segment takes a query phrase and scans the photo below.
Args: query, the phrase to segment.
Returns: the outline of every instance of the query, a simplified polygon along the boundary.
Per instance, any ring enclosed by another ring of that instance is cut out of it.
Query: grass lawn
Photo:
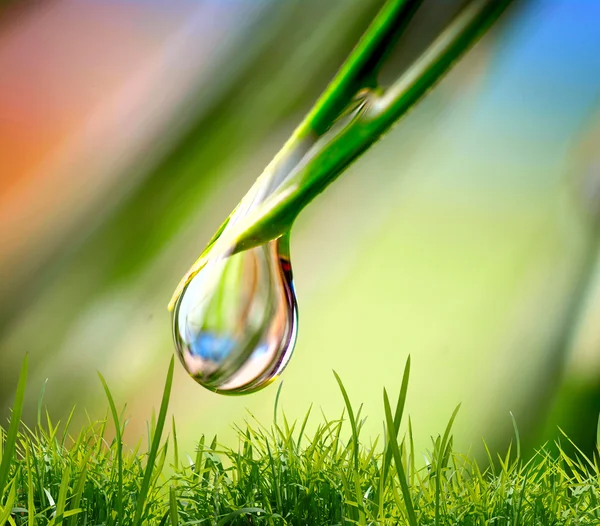
[[[442,435],[433,438],[429,452],[414,451],[410,419],[404,436],[398,436],[407,394],[410,362],[406,366],[398,399],[393,407],[385,390],[383,396],[386,419],[383,439],[367,444],[361,442],[362,410],[355,410],[340,379],[336,376],[347,409],[339,420],[330,420],[308,413],[303,421],[291,423],[275,407],[273,423],[266,427],[251,418],[240,428],[237,448],[220,448],[216,437],[210,441],[201,436],[194,454],[189,455],[179,452],[175,422],[166,423],[173,373],[173,361],[168,372],[160,411],[148,425],[148,450],[123,448],[121,437],[126,423],[102,378],[109,402],[111,418],[89,424],[77,433],[70,433],[68,420],[64,425],[53,424],[48,416],[43,417],[41,396],[37,423],[32,430],[20,422],[27,374],[27,358],[22,368],[11,423],[2,433],[2,459],[0,463],[0,524],[36,525],[241,524],[332,525],[336,524],[485,525],[568,525],[600,524],[598,458],[588,459],[565,437],[563,442],[541,447],[531,459],[521,458],[518,429],[515,423],[515,440],[505,455],[480,466],[468,456],[454,452],[451,428],[458,407]],[[304,433],[308,418],[323,419],[316,432],[309,437]],[[107,428],[115,424],[114,439],[108,439]]]

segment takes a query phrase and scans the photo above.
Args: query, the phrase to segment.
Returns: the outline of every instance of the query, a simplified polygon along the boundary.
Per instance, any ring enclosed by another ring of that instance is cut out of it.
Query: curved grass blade
[[[139,495],[137,500],[136,511],[133,523],[134,526],[140,525],[153,474],[154,466],[159,448],[168,408],[172,385],[174,366],[174,357],[172,356],[170,362],[164,389],[159,413],[150,450],[148,455],[146,468]]]
[[[404,469],[397,439],[394,429],[394,421],[392,415],[391,408],[386,390],[384,388],[384,405],[386,421],[386,425],[389,443],[397,471],[401,490],[406,508],[408,521],[411,526],[419,526],[416,516]]]
[[[174,468],[176,472],[179,468],[179,448],[177,436],[177,432],[174,415],[172,418],[172,425],[173,447],[173,456]]]
[[[358,522],[360,525],[365,524],[364,510],[362,504],[362,494],[360,481],[359,464],[359,429],[349,397],[339,375],[334,370],[333,372],[335,377],[341,391],[348,413],[351,425],[353,446],[353,456],[354,468],[353,479],[355,491],[356,505],[359,513]]]
[[[414,64],[398,78],[387,90],[373,89],[372,80],[366,71],[342,68],[323,96],[335,102],[330,106],[322,97],[301,124],[243,199],[241,203],[254,201],[258,185],[268,184],[272,177],[282,177],[273,167],[301,149],[310,133],[322,138],[322,129],[311,126],[320,120],[319,110],[331,120],[330,110],[338,105],[341,95],[335,91],[338,83],[348,104],[357,92],[344,92],[360,78],[366,82],[361,86],[371,93],[355,118],[292,170],[287,178],[240,222],[222,227],[209,244],[209,248],[219,240],[221,254],[232,254],[263,244],[288,232],[302,209],[336,179],[353,162],[377,142],[390,127],[410,110],[444,75],[453,65],[489,28],[514,0],[471,0]],[[179,296],[187,284],[207,262],[205,250],[183,278],[175,291],[168,308],[172,310]],[[384,25],[391,38],[398,28],[394,23],[402,24],[402,18],[396,20],[392,15],[402,2],[390,1],[382,8],[395,22]],[[365,35],[366,40],[378,38],[378,24],[372,24]],[[376,46],[359,45],[356,49],[368,54],[382,51]],[[377,65],[377,57],[370,57],[373,65]],[[404,16],[412,16],[410,8]],[[344,79],[344,74],[349,76],[348,84]],[[370,63],[367,59],[362,67]]]
[[[48,382],[48,378],[46,378],[44,382],[38,399],[37,414],[37,422],[38,428],[42,429],[41,428],[42,426],[41,422],[42,416],[43,401],[47,384]]]
[[[410,372],[411,359],[409,355],[405,365],[401,387],[395,411],[393,423],[394,423],[394,433],[397,438],[405,405],[407,395]],[[392,451],[390,447],[386,447],[383,467],[383,479],[386,479],[389,467],[392,457]]]
[[[273,417],[273,421],[276,428],[277,426],[277,420],[278,408],[281,392],[283,385],[283,381],[281,381],[277,389],[277,391],[275,399]]]
[[[374,82],[377,73],[390,49],[404,31],[423,0],[388,0],[384,5],[365,33],[324,92],[318,100],[295,134],[297,136],[305,134],[311,131],[320,135],[326,131],[345,108],[354,94],[367,82]]]
[[[516,462],[518,462],[521,458],[521,444],[520,435],[517,424],[516,420],[512,411],[509,411],[515,435],[516,445]]]
[[[123,467],[122,444],[122,434],[120,421],[115,403],[104,377],[99,372],[98,374],[108,400],[115,427],[116,441],[117,469],[118,485],[116,499],[116,509],[119,524],[122,524],[123,518]]]
[[[436,471],[436,485],[435,508],[435,525],[439,526],[440,522],[441,489],[441,484],[442,470],[445,469],[448,460],[450,449],[450,434],[452,426],[460,408],[460,403],[455,409],[445,430],[438,452]]]
[[[8,523],[10,518],[16,496],[15,479],[13,479],[10,484],[10,488],[8,494],[7,500],[4,506],[4,508],[0,507],[0,524],[4,525]]]
[[[404,31],[423,0],[387,0],[362,37],[325,90],[282,148],[267,167],[259,178],[260,184],[266,182],[268,186],[286,176],[290,168],[290,160],[292,165],[310,149],[314,137],[319,137],[327,132],[352,101],[360,89],[374,84],[383,59],[389,52],[394,43]],[[238,208],[242,206],[243,200],[223,223],[209,242],[206,248],[179,284],[168,307],[172,311],[177,298],[191,279],[203,265],[203,257],[214,245],[226,229],[231,218]],[[265,236],[264,231],[262,237],[278,238],[284,232]],[[255,192],[256,187],[252,187],[244,199]],[[261,243],[254,240],[252,247]],[[267,226],[263,224],[263,230],[268,230]],[[237,244],[241,246],[247,239]]]
[[[338,374],[334,370],[333,372],[340,389],[347,409],[350,422],[351,426],[353,446],[353,457],[355,470],[358,471],[358,456],[359,442],[358,429],[354,413],[349,397],[345,388]]]

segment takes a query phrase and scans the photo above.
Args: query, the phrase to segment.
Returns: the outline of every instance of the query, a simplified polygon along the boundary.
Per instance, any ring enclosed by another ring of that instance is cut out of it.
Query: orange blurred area
[[[0,215],[0,275],[35,269],[36,262],[48,255],[56,241],[93,226],[101,215],[140,178],[131,166],[157,155],[161,147],[154,142],[165,129],[176,135],[180,111],[191,91],[197,90],[201,71],[209,65],[218,47],[226,47],[229,32],[241,13],[224,4],[187,2],[85,2],[60,0],[14,7],[4,12],[0,34]]]

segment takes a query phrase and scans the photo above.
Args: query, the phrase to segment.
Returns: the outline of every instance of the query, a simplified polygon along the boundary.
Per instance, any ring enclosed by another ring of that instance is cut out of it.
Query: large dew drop
[[[221,256],[211,260],[191,279],[177,300],[173,313],[173,329],[177,351],[182,363],[191,376],[204,387],[221,394],[244,394],[264,388],[281,373],[289,360],[295,343],[297,326],[297,310],[289,254],[289,234],[263,245],[229,256]]]

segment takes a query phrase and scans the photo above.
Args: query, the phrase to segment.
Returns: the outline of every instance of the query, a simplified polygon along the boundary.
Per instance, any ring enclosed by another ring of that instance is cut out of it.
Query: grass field
[[[267,427],[251,418],[240,428],[237,448],[221,448],[216,437],[208,441],[203,435],[191,455],[179,451],[175,424],[166,421],[173,376],[173,361],[168,372],[159,413],[148,423],[148,451],[142,451],[142,442],[132,450],[123,447],[121,438],[126,423],[101,376],[109,402],[110,418],[89,424],[77,433],[69,433],[69,421],[56,426],[44,412],[40,396],[37,424],[31,429],[20,423],[27,373],[27,358],[22,368],[11,423],[2,433],[2,459],[0,463],[0,524],[26,525],[250,524],[283,524],[314,525],[353,524],[568,525],[599,524],[600,516],[598,475],[600,468],[597,458],[588,459],[568,440],[541,447],[531,459],[521,458],[518,428],[515,422],[515,440],[504,456],[489,459],[485,466],[453,451],[452,426],[458,407],[442,435],[433,438],[429,452],[414,451],[411,422],[402,422],[411,362],[407,362],[397,403],[392,406],[385,390],[383,394],[385,413],[384,437],[369,444],[361,443],[362,409],[355,410],[339,377],[335,375],[347,409],[340,419],[328,420],[309,411],[303,421],[291,423],[275,407],[273,423]],[[308,437],[304,431],[309,417],[322,419],[315,433]],[[419,468],[415,458],[424,456],[426,467]],[[407,430],[403,436],[398,436],[402,423]]]

